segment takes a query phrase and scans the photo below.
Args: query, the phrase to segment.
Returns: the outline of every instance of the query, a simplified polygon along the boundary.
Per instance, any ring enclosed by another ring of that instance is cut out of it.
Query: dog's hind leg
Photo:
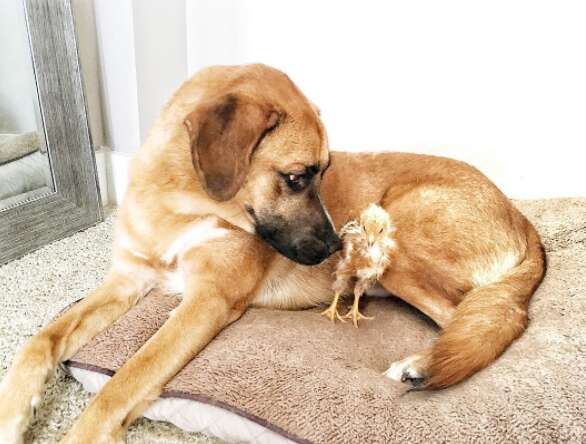
[[[150,288],[148,278],[150,274],[147,269],[140,272],[126,275],[115,271],[110,273],[100,287],[84,299],[74,305],[29,340],[17,355],[0,385],[0,440],[1,444],[20,443],[34,409],[40,401],[45,383],[52,373],[57,364],[67,359],[99,332],[111,324],[131,307]]]
[[[441,328],[445,328],[447,324],[451,321],[456,309],[456,305],[432,288],[423,288],[415,277],[411,277],[408,273],[404,273],[390,269],[379,282],[385,290],[413,306],[430,318]]]
[[[445,328],[451,320],[457,307],[449,301],[428,288],[422,288],[406,274],[396,275],[392,272],[385,275],[380,283],[385,289],[393,294],[400,295],[401,299],[418,309],[429,317],[441,328]],[[398,361],[393,362],[384,374],[389,378],[398,382],[406,383],[416,387],[423,384],[428,374],[428,368],[431,356],[431,349],[426,349]]]
[[[490,261],[485,261],[483,273],[478,272],[479,268],[474,261],[469,261],[470,274],[483,277],[491,276],[492,281],[479,283],[462,295],[461,300],[453,309],[445,310],[440,307],[450,300],[438,296],[433,297],[432,293],[409,294],[416,287],[413,280],[410,285],[404,282],[393,292],[393,277],[384,276],[388,281],[382,284],[391,292],[426,312],[441,326],[443,330],[431,349],[417,356],[393,364],[387,372],[387,376],[406,382],[421,384],[427,389],[441,389],[459,382],[487,366],[501,355],[513,341],[519,337],[527,327],[528,319],[527,311],[529,300],[543,277],[545,268],[545,257],[538,235],[532,225],[525,221],[527,233],[526,248],[523,259],[512,268],[505,258],[495,264],[501,270],[500,277],[493,277],[495,265]],[[523,256],[511,248],[509,255]]]

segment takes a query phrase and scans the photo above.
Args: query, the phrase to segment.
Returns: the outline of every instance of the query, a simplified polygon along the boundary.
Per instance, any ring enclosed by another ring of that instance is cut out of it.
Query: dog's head
[[[329,158],[326,134],[317,112],[286,76],[270,79],[279,85],[266,84],[266,89],[274,88],[276,92],[272,99],[266,90],[235,90],[204,101],[184,120],[190,136],[193,165],[201,183],[210,198],[218,202],[230,202],[245,212],[258,235],[282,254],[296,262],[308,265],[318,264],[341,247],[341,242],[320,199],[319,190],[321,178],[329,163]]]

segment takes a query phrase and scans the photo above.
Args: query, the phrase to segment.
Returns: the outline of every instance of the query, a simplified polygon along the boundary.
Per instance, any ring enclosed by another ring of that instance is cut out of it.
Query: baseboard
[[[128,174],[130,162],[132,156],[130,154],[113,151],[107,147],[101,147],[96,152],[96,162],[103,206],[117,206],[121,203],[128,184]]]
[[[97,173],[98,184],[100,192],[101,202],[103,207],[107,207],[110,203],[109,196],[108,183],[108,179],[106,161],[106,156],[104,148],[100,148],[95,151],[95,158]]]

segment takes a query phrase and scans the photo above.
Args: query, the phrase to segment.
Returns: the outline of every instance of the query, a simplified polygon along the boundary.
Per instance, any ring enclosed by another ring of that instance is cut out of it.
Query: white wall
[[[101,87],[99,58],[97,48],[97,38],[95,21],[93,0],[73,0],[72,2],[76,29],[76,33],[82,73],[84,84],[86,103],[88,111],[88,118],[94,146],[98,147],[104,144],[104,139],[103,120],[101,102]]]
[[[112,148],[124,151],[135,151],[140,145],[137,89],[136,84],[136,65],[134,43],[134,30],[132,1],[101,0],[94,3],[97,34],[97,44],[100,61],[101,81],[103,96],[102,102],[104,121],[105,143]]]
[[[105,202],[116,204],[120,202],[127,186],[129,159],[144,140],[154,120],[167,100],[187,76],[185,0],[74,0],[82,66],[89,66],[90,74],[85,76],[90,121],[100,112],[102,123],[102,135],[100,139],[106,148],[97,158],[99,177],[106,178],[107,186],[101,181],[102,195],[106,197]],[[92,104],[93,89],[99,87],[101,101]],[[98,63],[94,63],[92,50],[83,51],[93,45]],[[99,71],[99,78],[93,78],[93,71]],[[87,9],[88,4],[92,6],[91,11]]]
[[[586,3],[582,1],[496,0],[489,2],[474,2],[463,0],[426,1],[340,0],[334,2],[303,0],[186,0],[187,48],[188,69],[191,73],[209,64],[226,63],[264,62],[285,70],[321,109],[333,148],[348,150],[401,150],[451,156],[477,165],[512,197],[586,196],[586,181],[582,172],[586,158],[586,25]]]
[[[183,78],[208,64],[262,62],[284,69],[321,108],[333,149],[358,150],[401,150],[444,155],[465,160],[479,167],[512,197],[546,197],[586,195],[586,179],[581,178],[586,156],[586,59],[584,55],[586,3],[579,0],[495,0],[489,2],[414,0],[313,1],[307,0],[172,0],[165,3],[155,0],[74,0],[80,35],[80,48],[94,138],[102,132],[94,116],[103,114],[103,142],[120,155],[135,152],[163,104]],[[96,13],[97,43],[91,41],[93,18],[88,15],[88,5],[93,4]],[[103,97],[101,112],[95,90],[100,83]]]
[[[141,142],[145,138],[150,128],[164,105],[173,93],[186,78],[187,74],[186,56],[185,15],[185,0],[133,0],[134,37],[140,130]]]
[[[167,0],[163,3],[159,0],[94,0],[94,4],[97,33],[97,46],[100,60],[105,143],[116,151],[131,153],[138,149],[150,127],[166,101],[186,77],[185,0]]]

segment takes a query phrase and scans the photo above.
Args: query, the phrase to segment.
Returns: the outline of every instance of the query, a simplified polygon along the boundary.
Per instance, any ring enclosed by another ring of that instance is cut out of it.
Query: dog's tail
[[[534,227],[527,221],[527,252],[523,261],[510,271],[498,282],[471,290],[457,308],[453,318],[439,337],[431,352],[425,389],[440,389],[457,383],[470,376],[488,365],[504,352],[509,345],[525,331],[528,320],[527,310],[529,300],[543,278],[545,270],[545,255],[538,235]]]

